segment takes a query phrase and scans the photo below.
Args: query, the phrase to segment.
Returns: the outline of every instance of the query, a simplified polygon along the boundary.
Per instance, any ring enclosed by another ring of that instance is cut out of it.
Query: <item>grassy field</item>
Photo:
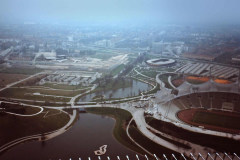
[[[4,73],[0,73],[0,88],[3,87],[4,87],[8,84],[18,81],[27,77],[29,76],[22,74],[12,74]]]
[[[36,116],[30,117],[25,117],[17,116],[6,114],[0,114],[0,131],[1,129],[0,136],[0,145],[2,145],[15,139],[36,134],[40,134],[56,130],[64,126],[69,120],[69,116],[65,113],[61,113],[57,115],[53,116],[49,116],[55,113],[59,111],[49,109],[45,109],[44,111],[45,113],[42,113]],[[46,113],[48,110],[48,117],[43,117]]]
[[[122,64],[118,66],[112,70],[110,74],[113,76],[117,75],[118,74],[124,69],[125,65],[123,64]]]
[[[40,108],[36,107],[24,106],[17,104],[6,103],[2,102],[0,106],[1,108],[5,108],[5,111],[13,113],[20,114],[28,115],[38,113],[40,110]]]
[[[159,74],[155,71],[145,71],[140,73],[142,73],[142,74],[152,78],[156,78],[156,75]]]
[[[11,88],[8,90],[14,90],[14,92],[18,92],[31,93],[39,93],[45,95],[52,95],[61,96],[72,97],[78,94],[85,92],[87,90],[71,90],[73,91],[69,90],[51,90],[41,89],[37,89],[21,88]]]
[[[108,108],[104,107],[102,108],[89,108],[87,110],[86,108],[87,112],[95,114],[104,115],[111,117],[112,117],[117,120],[116,121],[113,132],[114,137],[122,144],[129,148],[138,152],[143,153],[143,151],[134,144],[128,137],[126,133],[126,127],[128,123],[132,117],[130,113],[124,110],[120,109]]]
[[[173,89],[171,85],[169,84],[168,80],[169,74],[162,74],[164,75],[160,75],[159,78],[161,81],[165,83],[165,87],[171,89]]]
[[[17,103],[30,104],[30,105],[45,106],[50,106],[59,107],[63,107],[70,106],[70,104],[65,104],[68,102],[63,102],[63,104],[60,104],[56,103],[53,101],[38,102],[34,101],[24,101],[18,100]]]
[[[41,85],[39,86],[49,87],[55,89],[70,90],[85,89],[90,87],[84,87],[80,85],[75,85],[77,86],[73,85],[61,84],[48,83],[43,84],[45,85]]]
[[[162,132],[176,137],[182,139],[204,146],[205,146],[216,149],[217,150],[221,152],[234,152],[238,153],[240,152],[239,141],[234,140],[232,139],[204,134],[193,132],[177,127],[173,124],[168,122],[166,122],[149,117],[146,117],[146,121],[149,125],[158,130]]]
[[[17,74],[21,74],[30,75],[38,73],[43,71],[42,69],[34,68],[7,68],[0,71],[2,73],[4,73]]]
[[[139,131],[135,125],[131,125],[129,129],[129,133],[134,140],[139,144],[146,149],[151,153],[155,154],[161,159],[163,159],[163,154],[168,155],[166,156],[170,156],[170,154],[174,153],[176,156],[177,154],[173,152],[175,151],[172,151],[168,149],[163,146],[161,146],[152,141],[145,136]]]
[[[240,129],[240,116],[234,116],[219,114],[210,112],[206,112],[198,111],[194,114],[193,118],[193,122],[203,124],[211,125],[225,128],[234,129]]]
[[[9,98],[26,99],[31,100],[48,101],[60,101],[67,102],[71,99],[69,98],[61,97],[57,97],[43,96],[35,95],[25,94],[28,93],[34,93],[33,91],[35,90],[31,90],[24,88],[9,88],[5,89],[6,90],[0,92],[2,98],[3,97]]]

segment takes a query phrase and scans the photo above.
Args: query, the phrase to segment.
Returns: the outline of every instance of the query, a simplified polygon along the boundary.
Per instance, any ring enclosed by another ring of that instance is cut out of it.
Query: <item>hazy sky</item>
[[[111,23],[130,22],[149,23],[153,22],[166,23],[218,23],[222,24],[235,23],[240,23],[240,0],[0,0],[0,22],[24,22],[28,21],[39,22],[65,23],[74,22],[84,23],[85,22],[91,23],[98,22]]]

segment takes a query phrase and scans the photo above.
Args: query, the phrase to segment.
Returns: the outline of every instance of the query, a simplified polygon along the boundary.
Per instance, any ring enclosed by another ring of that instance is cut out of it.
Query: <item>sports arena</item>
[[[147,64],[151,66],[166,66],[174,64],[176,61],[172,59],[162,58],[158,59],[151,59],[146,61]]]
[[[240,108],[239,103],[240,99],[239,86],[239,82],[237,81],[233,82],[225,79],[205,77],[193,76],[186,75],[185,78],[181,78],[182,82],[179,86],[176,86],[174,90],[177,90],[174,95],[171,89],[161,88],[162,92],[157,94],[157,100],[158,105],[157,112],[164,118],[178,126],[191,131],[196,132],[218,136],[225,137],[230,137],[236,139],[240,139]],[[159,79],[156,81],[162,86],[162,82],[159,83]]]

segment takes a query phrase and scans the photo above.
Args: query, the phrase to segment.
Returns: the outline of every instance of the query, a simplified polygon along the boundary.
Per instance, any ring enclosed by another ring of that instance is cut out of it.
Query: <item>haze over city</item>
[[[0,160],[7,160],[146,160],[240,160],[240,17],[240,0],[0,0]]]
[[[48,23],[53,24],[57,23],[74,24],[100,24],[147,24],[145,23],[162,24],[168,23],[175,24],[221,24],[239,24],[240,20],[240,12],[239,8],[240,4],[239,0],[163,0],[90,0],[24,0],[1,0],[0,13],[0,22],[21,23],[25,22],[42,23]]]

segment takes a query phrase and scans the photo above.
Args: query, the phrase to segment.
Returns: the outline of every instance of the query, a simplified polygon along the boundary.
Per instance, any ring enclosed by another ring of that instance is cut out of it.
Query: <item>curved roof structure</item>
[[[175,63],[175,60],[173,59],[162,58],[158,59],[151,59],[146,61],[147,64],[150,65],[156,66],[169,65]]]

